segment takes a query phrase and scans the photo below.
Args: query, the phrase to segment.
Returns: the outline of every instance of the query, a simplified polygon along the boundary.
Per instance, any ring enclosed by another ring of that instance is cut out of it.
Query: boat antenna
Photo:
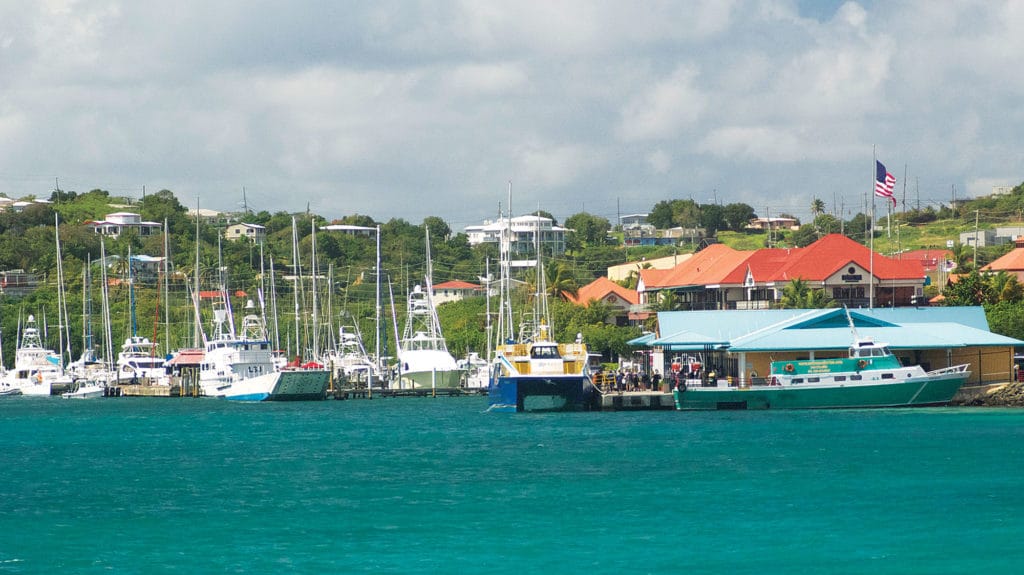
[[[844,304],[843,308],[845,313],[853,336],[855,340],[859,340],[860,337],[857,331],[851,315],[847,306]]]

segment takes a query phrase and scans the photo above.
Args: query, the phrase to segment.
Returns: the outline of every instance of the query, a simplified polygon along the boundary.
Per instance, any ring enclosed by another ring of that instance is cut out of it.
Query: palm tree
[[[783,294],[779,301],[779,308],[790,309],[801,308],[806,300],[809,287],[807,283],[800,278],[793,278],[783,289]]]
[[[814,198],[811,204],[811,208],[812,218],[815,218],[820,215],[824,213],[825,209],[825,205],[824,201],[819,198]]]
[[[816,233],[819,232],[818,228],[818,224],[817,220],[819,216],[823,214],[825,210],[825,205],[824,201],[819,198],[814,198],[811,203],[812,222]]]
[[[578,295],[579,287],[575,279],[570,274],[566,265],[560,262],[549,260],[545,266],[545,275],[547,291],[548,296],[558,297],[567,300],[569,296],[575,297]]]

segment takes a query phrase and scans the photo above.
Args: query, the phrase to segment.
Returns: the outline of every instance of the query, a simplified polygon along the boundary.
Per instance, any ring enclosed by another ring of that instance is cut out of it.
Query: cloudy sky
[[[456,230],[495,215],[511,184],[516,215],[540,207],[561,219],[582,210],[605,217],[646,211],[660,199],[691,198],[700,203],[747,202],[762,216],[787,212],[806,219],[814,196],[849,216],[862,210],[873,178],[872,149],[897,177],[897,193],[922,206],[990,192],[993,185],[1017,185],[1024,180],[1024,1],[821,2],[785,0],[648,2],[376,0],[372,2],[224,0],[209,1],[9,0],[0,3],[0,193],[48,197],[54,186],[83,192],[97,187],[130,197],[169,188],[186,204],[225,210],[240,208],[244,190],[250,208],[274,212],[310,210],[331,218],[360,212],[382,221],[397,216],[417,224],[430,215],[442,216]]]

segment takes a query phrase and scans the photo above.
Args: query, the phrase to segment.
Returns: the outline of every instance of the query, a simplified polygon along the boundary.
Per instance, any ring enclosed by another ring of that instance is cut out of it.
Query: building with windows
[[[224,232],[224,238],[230,240],[247,239],[254,243],[261,243],[265,237],[266,233],[266,227],[256,224],[240,223],[227,226]]]
[[[667,293],[671,293],[678,308],[694,310],[768,309],[781,299],[785,287],[794,280],[800,280],[809,289],[823,289],[828,297],[843,305],[853,308],[873,306],[883,307],[908,306],[923,294],[926,277],[921,260],[899,260],[872,253],[868,248],[842,235],[831,234],[804,248],[770,248],[748,251],[735,250],[723,244],[713,244],[698,252],[691,258],[669,270],[641,269],[638,285],[641,303],[650,305]]]
[[[438,284],[433,286],[433,301],[438,304],[454,301],[460,301],[468,297],[479,296],[484,296],[484,289],[482,286],[458,280],[453,280]]]
[[[549,218],[532,214],[494,221],[486,221],[481,225],[466,226],[465,231],[470,246],[486,243],[499,244],[503,233],[508,233],[511,241],[511,253],[515,255],[527,255],[535,253],[535,245],[539,244],[544,252],[556,255],[565,253],[565,235],[568,229],[557,225]]]
[[[639,298],[636,291],[624,287],[605,277],[601,277],[578,289],[575,296],[567,294],[567,299],[575,304],[587,307],[592,301],[601,302],[607,305],[611,313],[606,319],[608,323],[620,326],[628,326],[630,320],[646,319],[648,313],[640,317],[636,315]]]
[[[111,237],[117,237],[121,234],[130,229],[136,230],[139,236],[143,237],[161,233],[162,228],[162,224],[157,222],[143,221],[139,214],[127,212],[119,212],[107,215],[105,220],[101,221],[87,221],[85,224],[93,229],[96,233]]]
[[[886,343],[905,365],[921,365],[926,371],[966,363],[970,364],[971,378],[968,384],[986,384],[1010,381],[1013,377],[1014,348],[1024,342],[990,332],[983,307],[920,307],[853,309],[813,309],[658,312],[659,333],[645,335],[629,343],[649,350],[652,367],[666,372],[671,363],[685,357],[697,358],[710,370],[735,379],[750,377],[752,373],[769,374],[771,361],[819,359],[845,357],[852,340],[850,322],[854,325],[858,335]]]

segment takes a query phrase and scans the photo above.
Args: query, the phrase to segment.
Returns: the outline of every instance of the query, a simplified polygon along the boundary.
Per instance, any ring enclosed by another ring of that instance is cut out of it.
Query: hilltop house
[[[105,220],[99,221],[86,221],[85,225],[91,227],[96,233],[107,236],[116,237],[130,229],[136,230],[139,236],[149,236],[155,234],[160,233],[162,229],[162,224],[157,222],[143,221],[139,214],[127,212],[118,212],[107,215]]]
[[[265,237],[266,233],[266,227],[256,224],[240,223],[227,226],[224,231],[224,237],[229,240],[236,240],[244,238],[249,240],[254,243],[261,243]]]
[[[468,297],[485,295],[483,286],[457,280],[445,282],[433,286],[433,301],[438,304],[454,301],[460,301]]]

